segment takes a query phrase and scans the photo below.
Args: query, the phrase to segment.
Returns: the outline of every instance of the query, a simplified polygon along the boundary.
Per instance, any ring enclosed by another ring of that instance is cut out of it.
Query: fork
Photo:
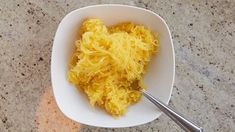
[[[150,94],[151,93],[146,92],[146,90],[140,90],[147,99],[148,99],[155,105],[164,113],[168,116],[183,129],[187,132],[203,132],[203,131],[202,127],[200,127],[191,121],[187,119],[179,113],[174,110],[170,107],[168,106],[164,103]]]

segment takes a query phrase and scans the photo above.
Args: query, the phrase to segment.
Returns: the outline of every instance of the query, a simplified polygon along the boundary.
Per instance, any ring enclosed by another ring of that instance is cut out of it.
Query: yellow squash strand
[[[82,38],[76,41],[76,51],[74,52],[68,73],[68,80],[87,94],[87,95],[92,106],[97,105],[105,109],[109,113],[115,117],[125,114],[126,110],[128,106],[139,101],[141,96],[137,89],[144,88],[142,78],[151,57],[159,48],[159,44],[155,35],[148,29],[143,26],[135,25],[132,23],[123,23],[109,27],[106,27],[102,21],[98,19],[89,19],[84,22],[80,30],[81,37]]]

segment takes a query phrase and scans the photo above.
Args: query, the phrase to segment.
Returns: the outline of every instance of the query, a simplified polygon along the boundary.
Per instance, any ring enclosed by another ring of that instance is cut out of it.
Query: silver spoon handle
[[[144,90],[142,90],[144,96],[147,98],[154,104],[163,112],[167,115],[182,128],[186,131],[189,132],[201,132],[203,131],[201,127],[198,126],[191,121],[187,119],[181,115],[165,104],[151,95],[151,94],[148,93]]]

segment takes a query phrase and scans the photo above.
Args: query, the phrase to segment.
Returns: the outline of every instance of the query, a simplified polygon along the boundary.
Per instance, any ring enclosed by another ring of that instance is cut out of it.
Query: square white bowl
[[[117,119],[115,119],[104,111],[97,107],[93,108],[89,103],[88,99],[84,94],[80,92],[71,84],[67,80],[68,63],[75,47],[74,45],[78,35],[79,28],[84,20],[88,18],[97,18],[102,20],[107,25],[111,25],[123,22],[131,22],[143,25],[151,29],[154,33],[158,34],[158,38],[160,43],[160,53],[152,58],[146,74],[144,78],[144,81],[150,93],[168,105],[170,99],[173,86],[175,68],[174,51],[171,35],[168,27],[164,20],[158,15],[151,11],[141,8],[124,5],[108,4],[106,5],[97,5],[81,8],[73,11],[65,16],[59,25],[54,39],[51,62],[51,76],[54,95],[58,106],[64,115],[73,120],[84,124],[101,127],[117,128],[118,127],[127,127],[139,125],[149,122],[157,118],[161,115],[161,112],[157,110],[155,106],[151,104],[148,100],[143,97],[140,102],[129,107],[127,113],[123,116]]]

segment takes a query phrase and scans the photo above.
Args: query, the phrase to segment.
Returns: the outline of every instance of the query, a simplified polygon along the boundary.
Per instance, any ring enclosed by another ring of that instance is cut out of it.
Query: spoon
[[[168,116],[175,122],[183,129],[187,132],[203,132],[203,131],[202,127],[200,127],[191,121],[187,119],[183,116],[168,106],[167,105],[156,98],[154,97],[150,94],[144,90],[141,90],[141,91],[146,98],[148,99],[155,105],[164,113]]]

